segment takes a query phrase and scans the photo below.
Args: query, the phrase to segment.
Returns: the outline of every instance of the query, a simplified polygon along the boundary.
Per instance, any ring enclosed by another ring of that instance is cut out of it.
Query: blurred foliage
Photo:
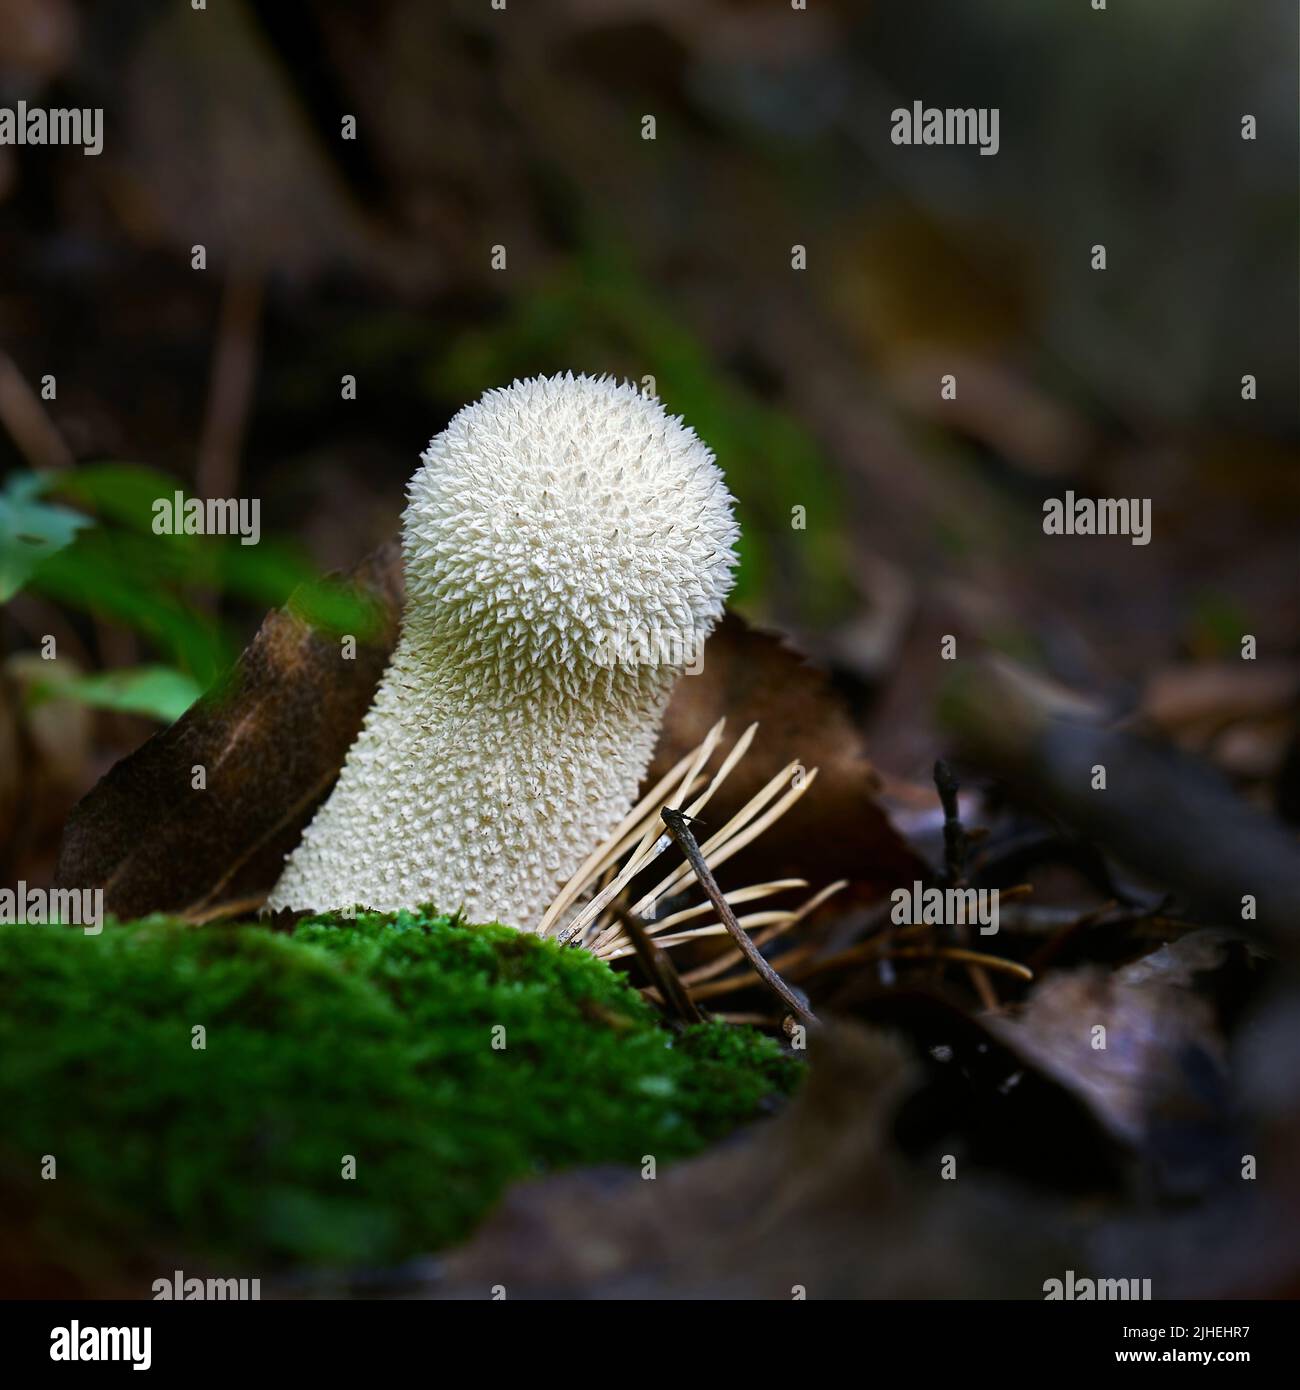
[[[42,562],[71,542],[79,530],[90,524],[86,518],[64,507],[54,506],[39,500],[51,478],[31,473],[18,473],[11,477],[0,497],[0,602],[6,602],[19,591]]]
[[[178,491],[174,478],[136,464],[106,463],[40,476],[22,475],[10,492],[0,571],[64,606],[122,626],[144,637],[171,664],[58,683],[57,693],[96,706],[176,719],[229,666],[242,648],[242,633],[219,612],[225,596],[266,608],[291,602],[295,614],[314,626],[364,639],[375,630],[376,614],[343,582],[319,576],[301,546],[275,538],[245,547],[237,536],[155,534],[154,503]],[[94,517],[32,500],[41,491],[86,508]],[[19,544],[9,544],[9,530],[17,534]],[[27,544],[29,530],[40,544]]]
[[[116,670],[94,675],[33,681],[27,697],[30,707],[55,699],[71,699],[90,707],[142,715],[170,723],[179,718],[203,693],[203,688],[191,677],[173,668],[157,666],[145,666]]]

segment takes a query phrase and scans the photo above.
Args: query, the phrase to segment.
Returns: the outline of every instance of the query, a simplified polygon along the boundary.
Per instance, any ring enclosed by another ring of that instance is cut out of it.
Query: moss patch
[[[10,1171],[38,1174],[43,1154],[57,1157],[57,1179],[35,1189],[53,1239],[62,1220],[84,1224],[83,1195],[149,1242],[258,1271],[292,1263],[386,1263],[465,1237],[511,1180],[571,1164],[671,1159],[689,1154],[760,1113],[768,1096],[791,1089],[799,1070],[774,1043],[749,1030],[708,1024],[674,1036],[616,973],[594,958],[497,925],[473,928],[433,914],[401,914],[338,922],[309,918],[288,935],[253,926],[190,928],[159,918],[106,927],[98,938],[55,927],[0,926],[0,1162]],[[345,1154],[355,1157],[355,1181],[342,1178]],[[191,1046],[195,1026],[206,1029],[206,1048]]]

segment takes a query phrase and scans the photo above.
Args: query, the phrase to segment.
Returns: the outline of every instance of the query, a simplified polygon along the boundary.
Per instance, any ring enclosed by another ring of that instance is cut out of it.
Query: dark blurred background
[[[917,784],[939,750],[940,635],[1003,651],[1116,713],[1141,712],[1298,818],[1296,718],[1300,655],[1296,7],[1287,0],[1126,0],[1098,13],[1084,0],[810,0],[592,0],[345,3],[219,0],[209,5],[0,0],[0,104],[104,107],[104,151],[0,146],[0,545],[7,546],[0,697],[0,840],[5,881],[48,876],[66,809],[116,760],[205,690],[294,584],[353,563],[394,533],[419,451],[461,405],[516,376],[565,370],[643,378],[713,446],[739,500],[745,551],[735,602],[749,617],[783,628],[837,673],[887,778]],[[150,501],[170,493],[261,499],[262,545],[149,535]],[[1065,493],[1152,499],[1152,543],[1043,536],[1042,502]],[[890,110],[913,104],[1000,108],[1000,151],[892,145]],[[1261,662],[1242,675],[1241,634],[1257,636]],[[957,400],[940,400],[943,374],[957,376]]]

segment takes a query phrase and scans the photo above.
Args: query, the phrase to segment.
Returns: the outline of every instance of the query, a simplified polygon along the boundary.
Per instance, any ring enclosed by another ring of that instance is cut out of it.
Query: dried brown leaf
[[[1023,1060],[1084,1101],[1111,1135],[1133,1148],[1175,1159],[1188,1171],[1214,1159],[1215,1134],[1224,1126],[1227,1061],[1213,997],[1197,987],[1201,977],[1211,977],[1247,950],[1239,938],[1225,931],[1195,931],[1113,972],[1100,967],[1050,973],[1034,988],[1018,1016],[989,1015],[984,1021],[991,1034]]]

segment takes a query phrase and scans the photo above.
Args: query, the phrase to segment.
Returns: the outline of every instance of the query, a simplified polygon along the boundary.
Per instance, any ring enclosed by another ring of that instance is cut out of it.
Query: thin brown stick
[[[32,469],[61,469],[71,467],[75,462],[73,454],[36,393],[7,353],[0,352],[0,422]]]
[[[648,934],[640,917],[626,909],[622,904],[614,904],[612,909],[632,944],[645,975],[656,987],[665,1008],[683,1022],[692,1024],[706,1022],[705,1017],[681,979],[667,952],[658,946]]]
[[[969,838],[962,824],[958,797],[959,783],[946,760],[940,759],[934,763],[933,777],[944,812],[944,843],[945,849],[944,886],[954,888],[962,886],[965,881]],[[999,1007],[998,997],[986,972],[975,963],[968,963],[968,973],[972,984],[986,1009],[995,1010]],[[961,932],[964,941],[969,941],[969,930]]]
[[[944,887],[958,887],[964,880],[967,851],[967,837],[961,821],[958,798],[959,783],[947,762],[939,758],[934,764],[933,777],[944,813],[943,835],[945,856],[944,869]]]
[[[818,1019],[772,968],[749,936],[739,925],[700,849],[685,817],[680,811],[665,806],[661,816],[671,836],[682,851],[718,915],[749,962],[765,983],[802,1023],[817,1026]]]
[[[966,963],[982,970],[996,970],[1030,982],[1034,977],[1033,971],[1018,962],[958,947],[937,946],[933,947],[922,946],[891,949],[885,954],[891,958],[924,958],[933,957]]]
[[[687,972],[682,978],[689,987],[716,978],[740,962],[743,958],[740,950],[729,950],[709,961]],[[755,944],[760,947],[767,944],[785,929],[786,923],[779,923],[765,929],[754,936]]]

